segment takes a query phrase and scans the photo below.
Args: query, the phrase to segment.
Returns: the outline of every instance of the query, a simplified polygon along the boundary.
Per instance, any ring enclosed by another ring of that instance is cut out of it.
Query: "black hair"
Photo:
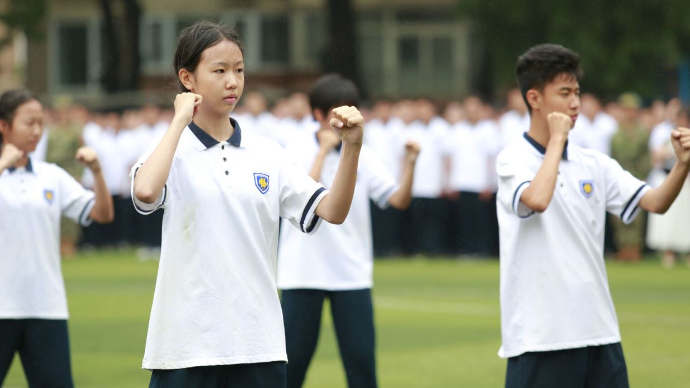
[[[182,30],[179,37],[173,61],[173,65],[176,77],[183,68],[191,73],[195,71],[201,59],[202,54],[204,50],[215,45],[223,40],[233,41],[244,55],[244,48],[237,32],[230,26],[220,23],[204,20],[196,23]],[[179,89],[183,92],[189,92],[177,77]]]
[[[326,116],[331,109],[344,105],[353,106],[358,106],[360,97],[358,90],[354,83],[351,80],[344,78],[338,74],[328,74],[317,79],[308,92],[309,100],[312,111],[319,110]]]
[[[579,67],[580,57],[577,53],[560,45],[550,44],[541,44],[531,48],[518,58],[516,66],[516,71],[517,81],[524,100],[530,113],[531,109],[526,97],[528,90],[533,89],[543,91],[544,86],[563,73],[573,77],[578,80],[582,78],[583,74]]]
[[[30,91],[25,89],[14,89],[4,92],[0,97],[0,120],[5,121],[10,126],[11,126],[17,110],[20,106],[30,101],[34,100],[38,101],[38,97]],[[2,144],[3,138],[0,132],[0,144]]]

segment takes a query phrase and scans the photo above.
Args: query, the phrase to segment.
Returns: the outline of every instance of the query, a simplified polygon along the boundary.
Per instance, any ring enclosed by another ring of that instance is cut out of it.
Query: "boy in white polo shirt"
[[[616,161],[599,152],[568,144],[568,135],[579,113],[579,55],[561,46],[546,44],[533,47],[517,60],[517,77],[520,88],[531,114],[530,129],[522,141],[512,144],[499,154],[496,167],[499,178],[497,206],[500,226],[502,344],[498,355],[509,359],[505,387],[607,387],[628,387],[627,371],[621,345],[617,318],[609,290],[603,256],[605,214],[607,210],[629,224],[641,208],[654,213],[665,213],[677,195],[690,170],[690,130],[683,127],[673,132],[672,139],[678,161],[661,187],[653,189],[623,170]]]
[[[371,295],[373,264],[373,254],[370,209],[370,198],[380,207],[390,206],[403,210],[410,205],[415,163],[419,152],[418,144],[411,141],[406,144],[405,164],[400,186],[371,150],[365,145],[362,149],[352,207],[346,221],[340,226],[323,225],[313,237],[305,236],[288,227],[281,230],[278,266],[278,286],[282,291],[282,303],[289,363],[287,367],[287,388],[301,388],[317,343],[324,299],[329,298],[336,332],[349,386],[353,388],[368,388],[377,386],[375,366],[375,335]],[[320,130],[293,139],[287,146],[286,151],[299,168],[309,173],[312,178],[328,187],[332,187],[336,171],[340,164],[341,142],[329,127],[331,108],[343,104],[355,106],[359,98],[357,88],[352,82],[337,75],[328,75],[317,80],[310,90],[309,97],[314,116],[320,125]]]
[[[348,213],[354,192],[363,130],[363,118],[355,107],[334,108],[331,126],[343,141],[340,165],[330,192],[287,161],[283,149],[273,141],[243,133],[238,122],[228,117],[242,94],[244,83],[243,48],[236,33],[227,26],[210,22],[199,22],[181,32],[174,61],[182,92],[175,100],[175,116],[169,128],[152,153],[144,156],[132,171],[134,205],[141,214],[149,214],[164,206],[162,250],[142,367],[153,370],[149,387],[231,387],[284,388],[286,356],[284,330],[275,276],[278,233],[281,217],[287,219],[303,233],[315,233],[321,219],[334,223],[343,223]]]

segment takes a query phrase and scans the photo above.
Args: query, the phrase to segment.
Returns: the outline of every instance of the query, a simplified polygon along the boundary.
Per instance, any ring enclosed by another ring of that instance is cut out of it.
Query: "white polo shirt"
[[[88,217],[94,204],[94,194],[84,188],[63,169],[53,164],[30,160],[26,167],[5,170],[0,177],[0,319],[21,319],[28,318],[51,319],[68,319],[68,311],[60,258],[60,219],[63,215],[86,226],[91,222]]]
[[[435,117],[427,125],[421,121],[416,121],[406,128],[403,135],[404,140],[413,140],[420,144],[421,150],[415,165],[415,178],[413,183],[412,192],[413,197],[418,198],[439,198],[443,189],[445,168],[444,170],[444,159],[447,150],[445,144],[448,132],[448,126],[447,122],[439,117]],[[399,149],[404,150],[404,144],[400,144]]]
[[[519,200],[543,163],[545,149],[526,135],[525,139],[510,146],[500,153],[497,160],[498,185],[497,206],[500,234],[500,285],[502,340],[499,356],[505,358],[517,356],[526,352],[559,350],[615,343],[621,341],[616,314],[609,290],[603,254],[605,215],[607,211],[618,216],[627,224],[637,215],[639,202],[650,187],[621,168],[616,161],[599,152],[568,144],[561,162],[553,198],[547,209],[542,214],[535,214]]]
[[[132,195],[135,206],[140,213],[149,214],[159,208],[164,208],[161,255],[143,363],[144,369],[176,369],[200,366],[287,361],[281,308],[276,288],[276,259],[280,216],[286,218],[302,232],[314,234],[321,220],[313,213],[327,191],[303,172],[285,161],[283,149],[273,141],[260,137],[243,135],[237,121],[230,119],[235,129],[231,139],[219,143],[193,123],[184,129],[176,149],[169,176],[160,196],[153,204],[145,204]],[[131,179],[148,156],[144,155],[132,170]]]
[[[489,120],[482,120],[473,125],[466,121],[460,122],[451,127],[446,143],[446,152],[450,156],[451,168],[448,185],[451,190],[479,193],[488,189],[493,189],[495,179],[491,179],[493,162],[501,143],[495,124]]]
[[[395,180],[372,151],[366,145],[362,147],[359,161],[356,187],[348,216],[342,225],[323,224],[314,237],[303,236],[293,228],[283,228],[281,232],[278,256],[278,288],[283,289],[303,288],[338,291],[371,288],[373,284],[373,250],[370,211],[370,198],[381,208],[386,207],[391,196],[399,188]],[[295,138],[287,145],[286,150],[301,171],[310,171],[319,149],[315,134],[304,134]],[[333,182],[340,160],[340,153],[334,148],[326,156],[323,163],[320,182],[330,188]]]

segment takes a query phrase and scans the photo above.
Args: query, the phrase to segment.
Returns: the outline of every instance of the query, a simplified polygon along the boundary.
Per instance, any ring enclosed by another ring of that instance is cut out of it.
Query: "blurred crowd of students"
[[[495,196],[497,186],[494,165],[495,156],[507,145],[522,138],[522,134],[529,129],[529,117],[519,90],[510,90],[499,108],[474,95],[459,101],[441,103],[425,98],[394,100],[380,99],[359,108],[365,116],[365,144],[372,149],[394,175],[400,177],[405,142],[411,139],[420,143],[422,149],[416,166],[412,206],[404,212],[372,206],[374,249],[377,257],[406,255],[445,256],[467,255],[481,257],[498,255],[498,241]],[[63,223],[63,252],[68,255],[75,247],[136,246],[141,259],[159,257],[161,212],[155,216],[141,217],[131,207],[130,168],[146,150],[156,144],[168,127],[174,111],[153,105],[109,111],[91,111],[67,101],[59,101],[48,111],[47,130],[33,157],[59,164],[89,188],[92,184],[92,178],[73,161],[74,152],[82,143],[98,151],[107,185],[115,200],[116,215],[114,224],[93,225],[83,230],[71,223]],[[645,107],[634,93],[625,93],[604,106],[594,95],[584,94],[581,99],[581,113],[569,138],[570,143],[600,151],[618,160],[622,167],[653,185],[662,181],[675,159],[670,143],[670,131],[676,126],[690,126],[689,111],[676,98],[667,102],[658,100]],[[690,240],[682,233],[690,229],[690,182],[685,187],[669,212],[662,216],[639,217],[628,227],[611,217],[607,230],[607,249],[617,252],[618,259],[636,261],[644,248],[662,251],[662,263],[669,267],[675,264],[677,254],[686,257],[690,251]],[[318,124],[312,119],[307,96],[297,92],[270,105],[266,97],[257,90],[245,93],[233,115],[238,121],[242,130],[270,138],[284,146],[295,134],[318,130]]]

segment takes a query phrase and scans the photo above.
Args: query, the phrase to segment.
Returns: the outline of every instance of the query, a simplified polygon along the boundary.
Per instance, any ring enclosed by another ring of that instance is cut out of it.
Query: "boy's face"
[[[532,105],[534,111],[545,120],[548,114],[555,112],[559,112],[570,116],[573,122],[573,127],[580,112],[580,87],[576,77],[565,73],[557,76],[553,81],[546,84],[541,92],[537,91]]]

